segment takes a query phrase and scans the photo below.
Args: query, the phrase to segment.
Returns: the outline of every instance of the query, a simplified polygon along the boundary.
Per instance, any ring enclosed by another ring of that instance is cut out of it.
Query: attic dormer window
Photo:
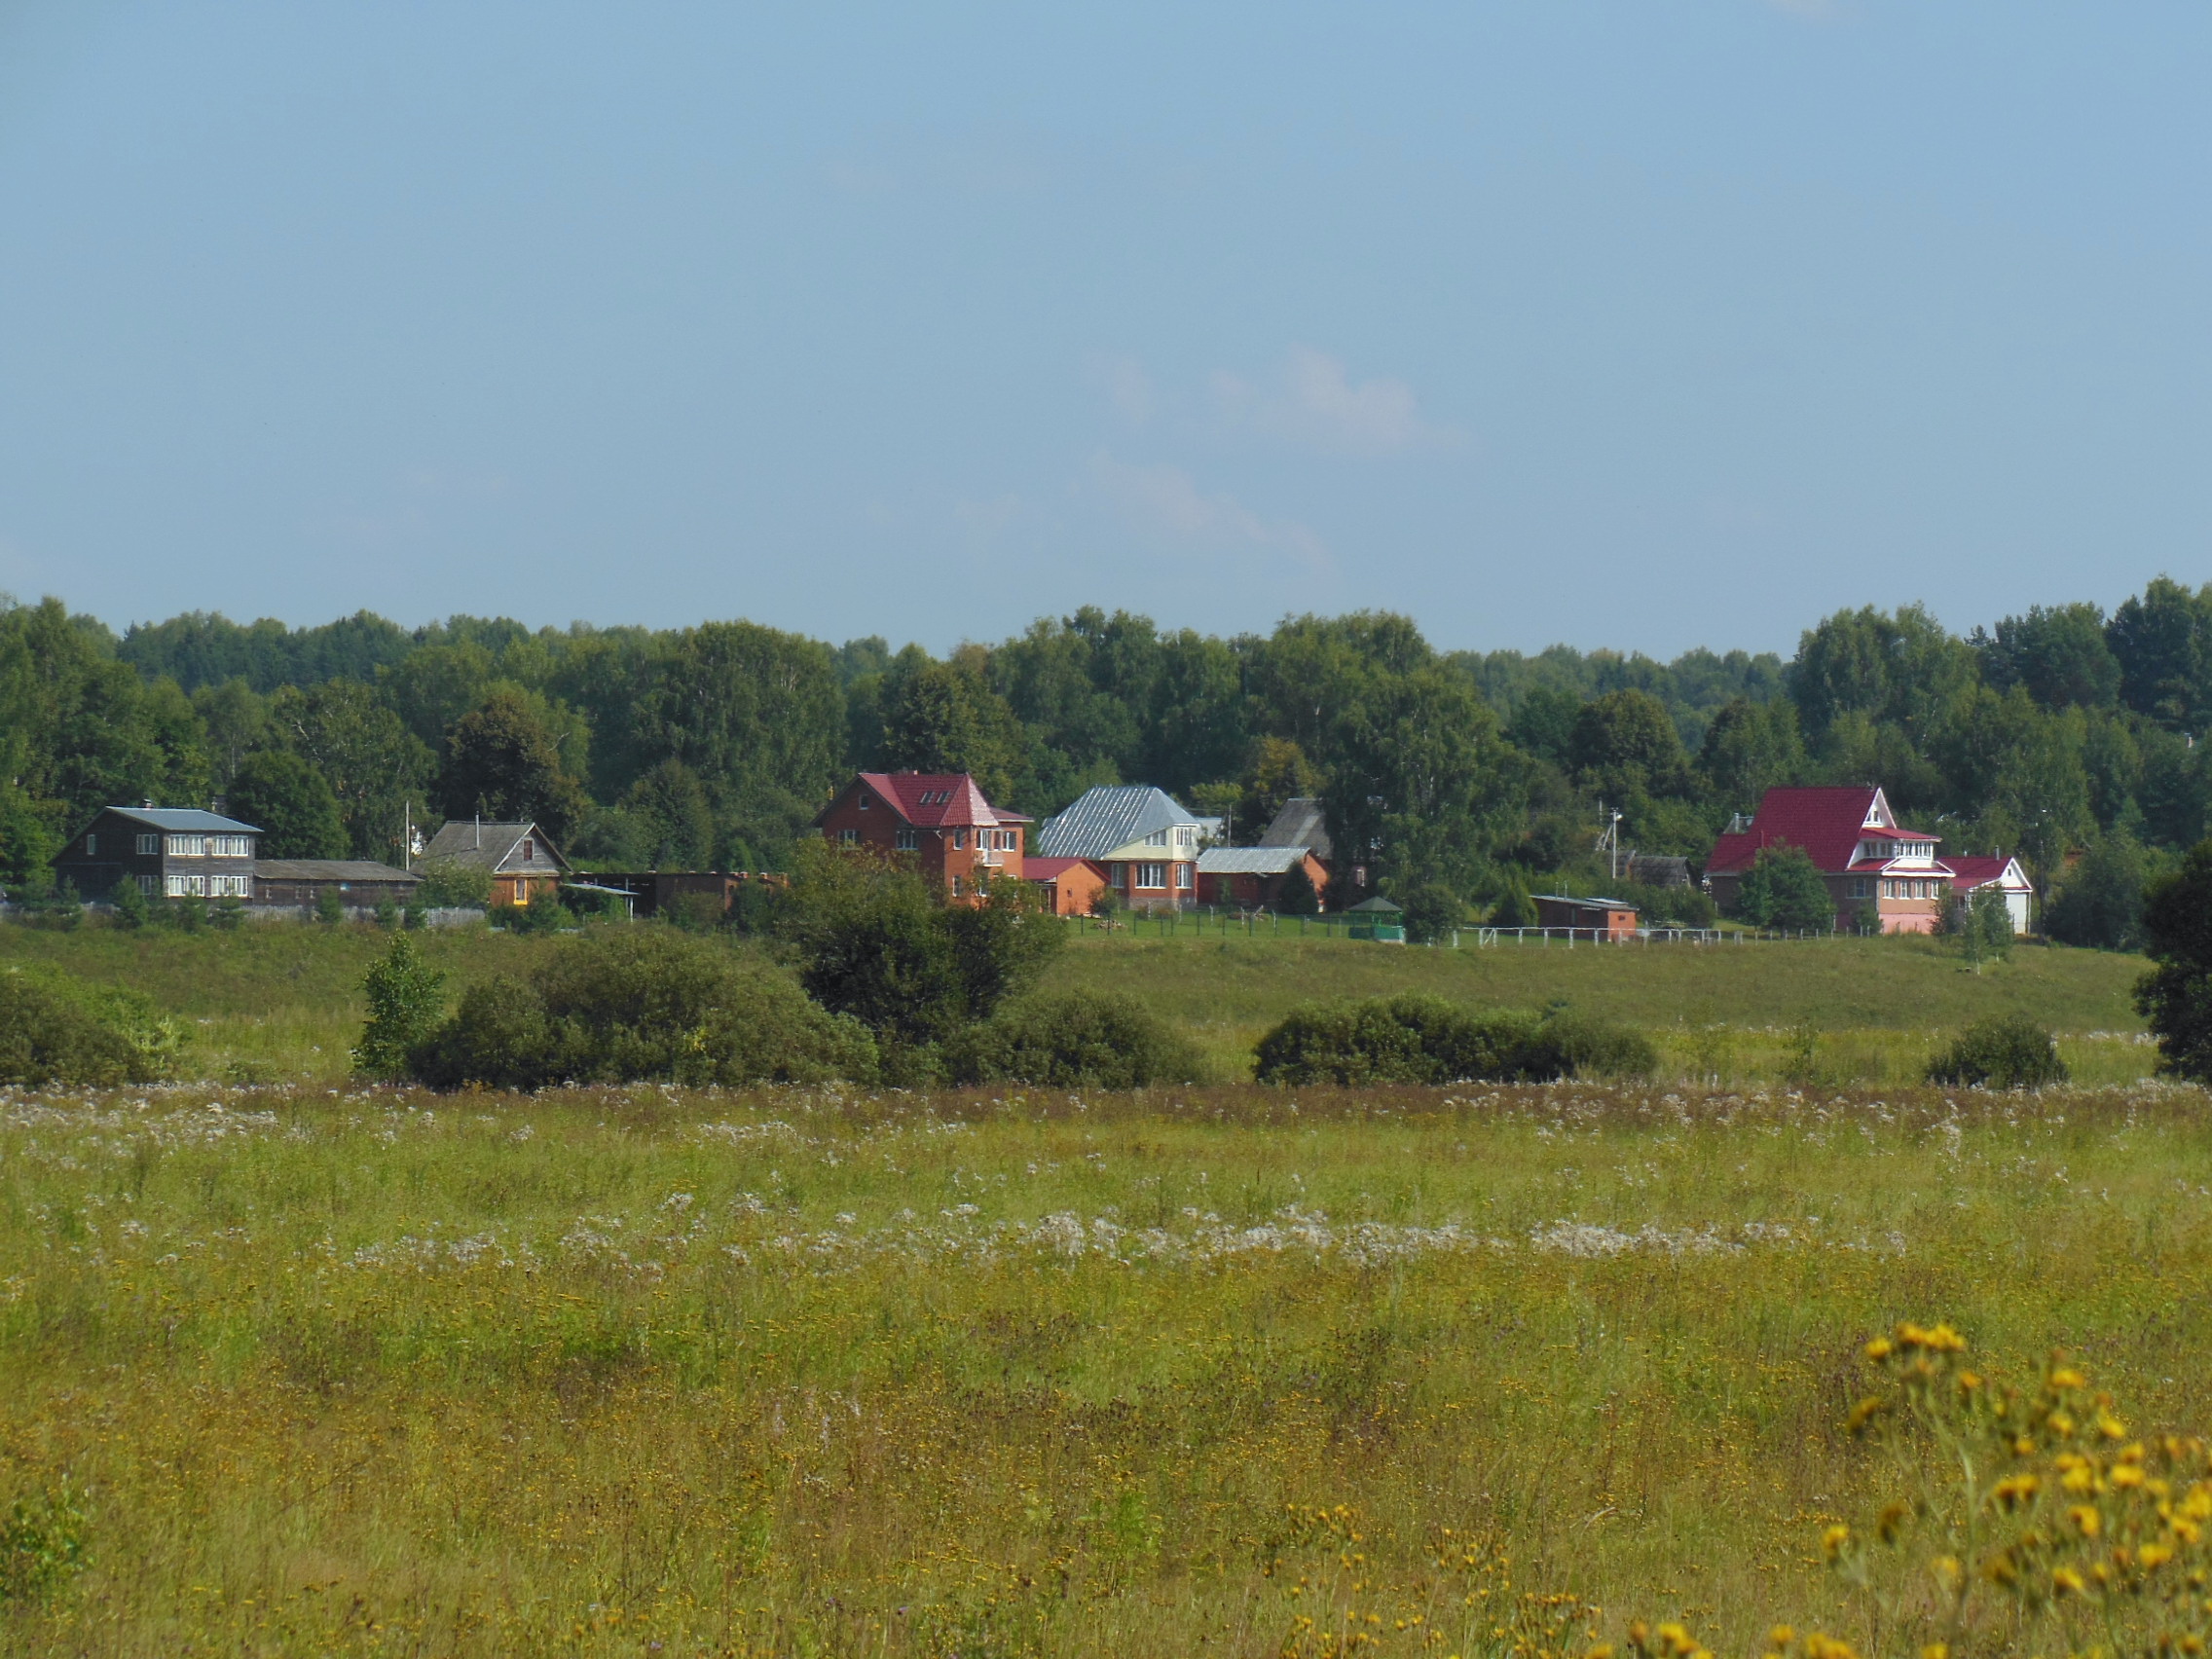
[[[535,840],[526,837],[522,844],[522,857],[525,862],[535,862]]]

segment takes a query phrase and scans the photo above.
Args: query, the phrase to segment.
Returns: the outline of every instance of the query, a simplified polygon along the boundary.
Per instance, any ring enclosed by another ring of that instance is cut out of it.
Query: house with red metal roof
[[[979,883],[1001,877],[1018,881],[1024,877],[1024,829],[1032,820],[990,804],[971,774],[859,773],[813,822],[832,844],[873,847],[888,853],[911,856],[924,875],[943,883],[953,899],[973,899]]]
[[[1723,909],[1733,912],[1743,880],[1763,849],[1788,845],[1802,848],[1825,879],[1836,903],[1838,928],[1851,929],[1871,908],[1883,932],[1936,932],[1948,908],[1983,886],[1995,885],[2005,896],[2017,934],[2027,932],[2032,886],[2015,859],[1937,855],[1941,837],[1899,824],[1879,787],[1869,786],[1770,788],[1749,821],[1740,815],[1716,843],[1706,869],[1706,886]]]

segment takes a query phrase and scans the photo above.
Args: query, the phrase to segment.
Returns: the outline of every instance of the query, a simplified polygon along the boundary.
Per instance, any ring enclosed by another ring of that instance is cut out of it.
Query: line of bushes
[[[1642,1034],[1568,1010],[1545,1014],[1510,1010],[1466,1010],[1421,993],[1307,1006],[1295,1010],[1259,1041],[1255,1075],[1266,1084],[1446,1084],[1465,1081],[1540,1082],[1574,1076],[1618,1079],[1645,1078],[1656,1068],[1659,1056]]]

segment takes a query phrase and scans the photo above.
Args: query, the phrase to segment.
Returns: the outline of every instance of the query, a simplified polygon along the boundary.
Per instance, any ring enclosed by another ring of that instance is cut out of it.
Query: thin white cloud
[[[1456,441],[1462,434],[1424,421],[1413,388],[1403,380],[1381,376],[1353,383],[1342,359],[1309,347],[1293,347],[1279,375],[1267,384],[1255,384],[1228,371],[1217,372],[1211,381],[1218,410],[1229,423],[1294,445],[1332,454],[1378,455]]]
[[[1277,555],[1316,571],[1329,568],[1329,553],[1318,535],[1296,521],[1267,519],[1225,492],[1206,492],[1182,468],[1166,463],[1129,463],[1100,450],[1088,467],[1092,484],[1142,533],[1181,546],[1216,551],[1257,552]]]
[[[1131,425],[1144,425],[1156,412],[1158,401],[1152,378],[1142,363],[1133,357],[1121,355],[1096,357],[1092,364],[1092,373],[1105,389],[1109,401],[1116,413]]]

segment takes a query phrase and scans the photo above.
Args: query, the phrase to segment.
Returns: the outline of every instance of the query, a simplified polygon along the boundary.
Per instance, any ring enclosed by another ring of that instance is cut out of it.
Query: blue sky
[[[118,625],[196,608],[311,622],[367,607],[410,623],[454,611],[665,625],[737,614],[836,640],[874,632],[942,647],[1093,602],[1216,632],[1265,628],[1289,610],[1405,609],[1443,646],[1777,647],[1835,607],[1924,601],[1957,629],[2045,601],[2116,601],[2160,571],[2202,582],[2212,513],[2209,13],[2203,7],[1742,0],[1411,5],[830,6],[0,2],[0,590],[55,594]]]

